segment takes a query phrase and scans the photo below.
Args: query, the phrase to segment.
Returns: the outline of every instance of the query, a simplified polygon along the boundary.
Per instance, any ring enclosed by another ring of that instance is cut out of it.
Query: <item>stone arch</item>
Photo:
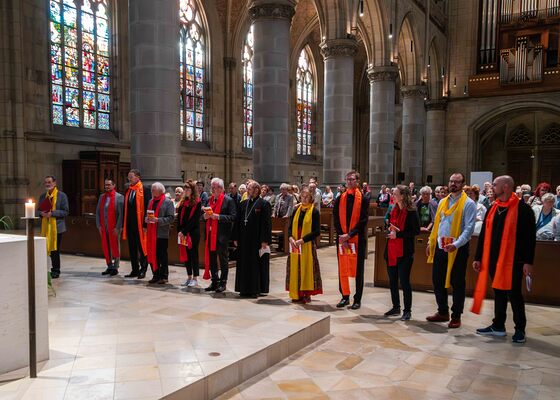
[[[443,95],[443,84],[444,74],[442,69],[444,65],[435,39],[433,39],[429,48],[427,64],[428,96],[431,99],[440,99]]]
[[[364,1],[364,15],[358,21],[357,28],[363,38],[368,56],[368,63],[374,65],[387,65],[392,59],[390,42],[386,41],[387,34],[383,34],[388,31],[388,24],[381,8],[377,0]]]
[[[421,45],[413,28],[414,26],[411,13],[408,13],[403,19],[400,27],[398,31],[398,64],[402,85],[417,85],[419,82],[419,67],[418,62]]]

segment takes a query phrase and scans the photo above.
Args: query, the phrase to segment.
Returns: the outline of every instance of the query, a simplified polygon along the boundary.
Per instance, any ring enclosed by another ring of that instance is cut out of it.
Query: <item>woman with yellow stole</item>
[[[307,188],[302,190],[300,195],[301,205],[294,210],[290,223],[289,228],[290,255],[287,262],[286,289],[289,293],[292,302],[297,302],[310,303],[312,295],[322,294],[322,283],[320,273],[320,268],[317,256],[315,239],[320,235],[320,212],[313,205],[313,196]]]

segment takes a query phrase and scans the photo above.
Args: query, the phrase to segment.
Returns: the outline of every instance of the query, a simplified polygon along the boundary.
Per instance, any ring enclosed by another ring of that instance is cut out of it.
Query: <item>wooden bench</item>
[[[288,228],[289,226],[289,218],[284,218],[272,217],[272,245],[276,244],[278,252],[288,254],[289,252],[289,246],[288,248],[289,238]]]

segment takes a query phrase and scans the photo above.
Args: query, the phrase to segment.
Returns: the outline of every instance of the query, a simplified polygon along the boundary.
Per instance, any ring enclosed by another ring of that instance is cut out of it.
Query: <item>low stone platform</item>
[[[240,299],[235,293],[207,294],[200,288],[184,288],[179,285],[186,276],[183,268],[171,267],[169,285],[146,285],[149,278],[142,280],[100,276],[104,266],[104,260],[64,255],[62,262],[62,276],[55,283],[56,297],[50,297],[49,312],[50,360],[39,367],[39,377],[35,380],[24,378],[0,385],[0,399],[160,399],[200,399],[213,398],[242,383],[319,339],[329,334],[330,317],[326,314],[292,307],[288,299],[265,297],[255,300]],[[122,270],[126,274],[130,268],[128,263],[124,263]],[[13,374],[2,379],[15,378]],[[20,377],[28,372],[21,370]]]

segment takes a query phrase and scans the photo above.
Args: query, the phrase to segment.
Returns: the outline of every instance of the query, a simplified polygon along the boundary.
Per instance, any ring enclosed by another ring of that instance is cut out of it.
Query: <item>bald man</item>
[[[505,324],[508,298],[512,306],[515,331],[511,341],[515,343],[522,343],[526,342],[525,333],[526,323],[525,306],[521,288],[524,283],[530,288],[532,267],[535,252],[536,234],[535,218],[531,208],[517,197],[514,192],[515,187],[514,181],[510,176],[504,175],[496,178],[492,185],[493,190],[496,200],[488,211],[482,227],[474,260],[473,267],[479,274],[475,291],[472,311],[479,314],[486,290],[486,280],[490,276],[495,297],[493,322],[489,327],[477,329],[477,334],[502,337],[506,335]]]

